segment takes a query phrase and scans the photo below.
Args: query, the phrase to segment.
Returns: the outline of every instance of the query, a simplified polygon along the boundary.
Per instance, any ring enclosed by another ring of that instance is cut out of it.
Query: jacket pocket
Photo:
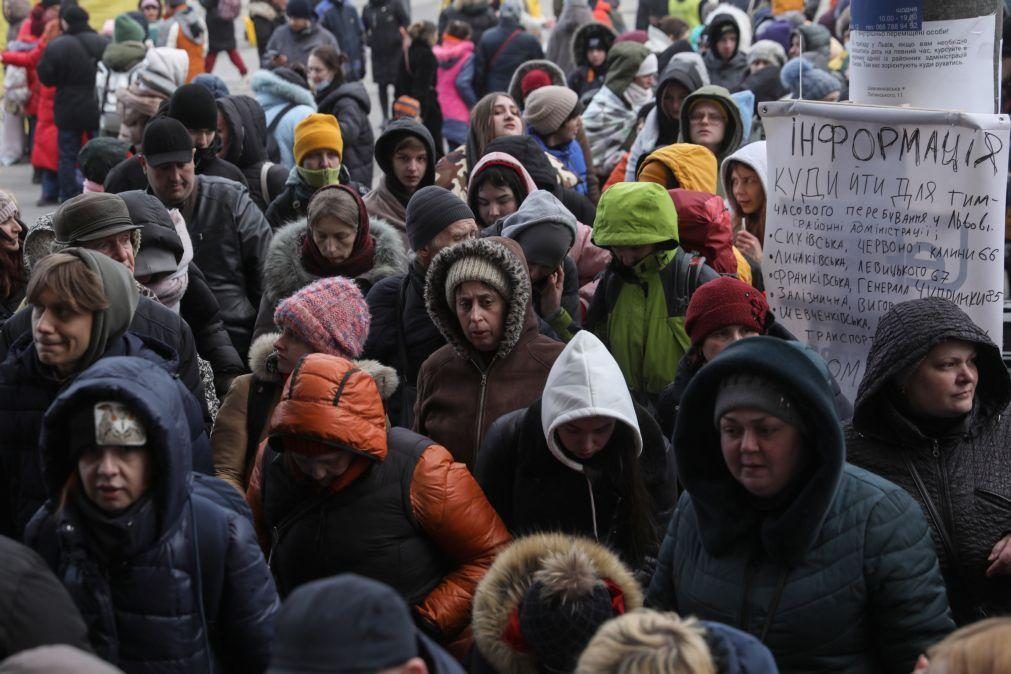
[[[1011,514],[1011,498],[1006,497],[991,491],[979,488],[975,488],[974,493],[976,498]]]

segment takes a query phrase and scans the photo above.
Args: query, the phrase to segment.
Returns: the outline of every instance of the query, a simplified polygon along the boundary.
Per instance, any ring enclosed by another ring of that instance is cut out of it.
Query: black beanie
[[[172,95],[169,102],[168,117],[178,120],[189,130],[217,129],[217,107],[212,93],[204,86],[194,83],[181,85]]]
[[[314,18],[312,6],[308,0],[289,0],[285,12],[288,17],[310,19]]]
[[[90,17],[86,10],[76,5],[70,5],[62,7],[60,18],[65,21],[69,27],[82,26],[87,26]]]
[[[457,196],[447,189],[433,185],[421,188],[412,195],[406,208],[405,226],[411,249],[416,251],[425,246],[451,224],[461,219],[474,219],[474,215],[470,208]]]
[[[558,198],[562,193],[557,170],[553,167],[544,150],[534,138],[528,135],[520,136],[501,136],[490,141],[485,148],[485,155],[494,152],[502,152],[510,155],[522,164],[535,183],[538,189],[547,190]]]
[[[93,182],[102,184],[112,168],[128,157],[128,147],[124,142],[114,138],[106,137],[95,137],[85,144],[78,156],[78,162],[84,177]]]

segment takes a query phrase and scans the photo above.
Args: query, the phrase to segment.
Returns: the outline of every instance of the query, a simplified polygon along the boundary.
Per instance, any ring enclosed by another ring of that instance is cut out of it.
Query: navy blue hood
[[[76,469],[77,457],[69,455],[71,416],[82,408],[104,400],[121,401],[134,409],[143,420],[148,434],[148,448],[155,460],[152,494],[159,512],[162,532],[172,527],[181,513],[190,491],[193,444],[193,422],[201,423],[202,417],[198,403],[179,378],[171,375],[157,363],[138,357],[110,357],[101,359],[78,376],[52,403],[43,420],[40,442],[44,478],[50,499],[57,499],[68,478]]]

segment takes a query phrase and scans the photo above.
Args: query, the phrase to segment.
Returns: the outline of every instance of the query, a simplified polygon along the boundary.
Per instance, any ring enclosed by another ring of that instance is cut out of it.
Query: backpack
[[[218,18],[227,21],[232,21],[240,16],[242,5],[241,0],[218,0],[217,6],[215,11]]]
[[[281,121],[292,109],[296,107],[297,103],[289,103],[282,108],[272,119],[266,130],[267,139],[266,148],[268,158],[272,163],[280,163],[280,147],[275,136],[276,129]]]

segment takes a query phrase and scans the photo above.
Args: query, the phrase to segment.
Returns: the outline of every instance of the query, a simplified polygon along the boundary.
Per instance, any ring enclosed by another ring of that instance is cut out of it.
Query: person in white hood
[[[590,537],[616,551],[626,563],[638,570],[647,569],[658,548],[658,529],[667,523],[676,498],[673,458],[662,432],[646,410],[633,402],[619,366],[599,339],[588,331],[581,331],[567,344],[548,375],[542,398],[528,407],[502,416],[490,427],[478,455],[474,476],[514,537],[535,531],[553,531]]]

